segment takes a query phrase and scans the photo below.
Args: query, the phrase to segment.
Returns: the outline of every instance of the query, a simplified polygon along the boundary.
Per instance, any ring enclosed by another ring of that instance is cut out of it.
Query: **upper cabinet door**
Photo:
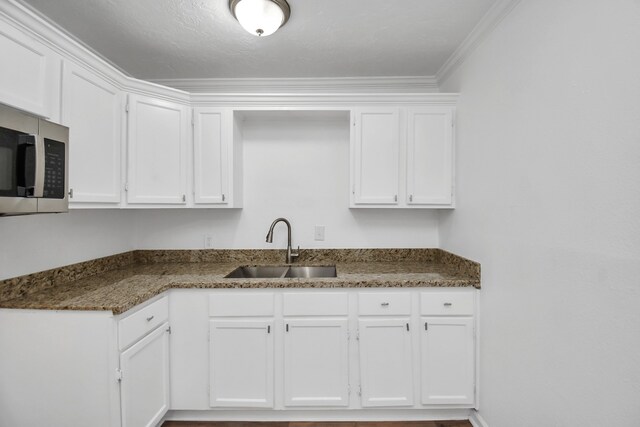
[[[228,186],[229,182],[229,156],[232,146],[232,116],[231,111],[213,108],[194,108],[194,188],[196,204],[229,204]]]
[[[406,203],[410,205],[450,205],[452,201],[453,151],[453,107],[431,107],[429,108],[409,109],[408,114],[407,169],[407,188]]]
[[[65,62],[63,72],[62,109],[62,123],[70,128],[70,185],[70,202],[120,203],[121,176],[121,125],[123,118],[123,95],[116,87],[86,70],[70,62]]]
[[[187,166],[186,151],[188,136],[188,108],[182,105],[153,98],[136,95],[129,95],[128,154],[128,202],[134,204],[184,204],[186,200],[186,172]]]
[[[3,25],[0,29],[0,50],[3,60],[0,70],[0,102],[55,121],[59,120],[57,109],[60,79],[60,59],[53,51],[10,25]]]
[[[398,201],[398,182],[399,166],[398,158],[400,137],[399,126],[399,109],[395,108],[378,109],[374,108],[354,109],[355,121],[355,137],[353,148],[353,204],[380,204],[395,205]]]

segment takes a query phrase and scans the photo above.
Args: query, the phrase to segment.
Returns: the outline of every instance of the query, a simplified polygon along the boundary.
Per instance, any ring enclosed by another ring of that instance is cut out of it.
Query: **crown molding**
[[[435,79],[438,86],[442,86],[445,81],[453,74],[486,38],[511,12],[522,0],[498,0],[488,11],[474,28],[453,53],[440,68],[436,74]]]
[[[435,76],[397,76],[395,77],[346,77],[324,78],[215,78],[193,79],[150,79],[151,82],[193,93],[433,93],[439,91]]]
[[[455,106],[459,96],[457,93],[426,93],[422,94],[410,93],[365,93],[315,94],[311,93],[289,94],[276,93],[272,94],[238,93],[216,94],[209,93],[205,94],[191,93],[191,105],[195,107],[215,105],[251,109],[260,108],[268,110],[288,109],[292,108],[299,109],[348,109],[354,106],[373,105],[442,105]]]

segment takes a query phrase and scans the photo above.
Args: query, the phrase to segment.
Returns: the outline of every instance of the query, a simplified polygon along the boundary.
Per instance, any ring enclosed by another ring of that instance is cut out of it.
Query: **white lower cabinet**
[[[433,404],[474,404],[474,393],[475,357],[473,317],[422,317],[421,346],[421,390],[422,396],[421,403],[426,405]]]
[[[215,407],[241,407],[272,408],[274,404],[274,339],[273,320],[237,319],[239,320],[210,320],[210,406]]]
[[[359,319],[359,325],[361,398],[363,407],[396,406],[413,406],[413,379],[410,319],[406,318],[380,319]]]
[[[123,352],[120,357],[121,381],[121,401],[122,427],[155,426],[169,409],[170,399],[169,376],[169,323],[164,323],[153,332],[142,339]]]
[[[349,405],[349,355],[348,346],[349,342],[348,323],[347,319],[285,319],[284,331],[284,406],[339,406],[343,407]]]
[[[476,370],[475,313],[476,290],[431,288],[409,289],[336,289],[326,290],[286,288],[287,289],[173,290],[171,299],[172,339],[172,409],[177,411],[261,409],[286,410],[350,410],[372,413],[380,409],[392,410],[399,414],[403,411],[453,409],[473,408],[476,404],[475,381]]]

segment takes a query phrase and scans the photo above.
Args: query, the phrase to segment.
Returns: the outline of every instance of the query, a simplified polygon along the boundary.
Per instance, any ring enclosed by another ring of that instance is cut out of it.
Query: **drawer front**
[[[284,316],[318,316],[323,315],[344,316],[348,315],[348,296],[346,293],[330,292],[314,293],[304,292],[296,293],[285,293],[283,296],[283,312]]]
[[[359,315],[407,315],[411,314],[411,295],[408,293],[392,292],[384,293],[359,293],[358,299],[359,303]]]
[[[119,338],[119,349],[123,350],[169,319],[168,299],[166,296],[157,301],[126,317],[122,319],[118,322]]]
[[[214,317],[225,317],[250,316],[255,317],[270,316],[274,315],[274,293],[251,293],[243,292],[241,293],[215,294],[209,295],[209,316]]]
[[[421,315],[474,315],[474,292],[422,292],[420,298]]]

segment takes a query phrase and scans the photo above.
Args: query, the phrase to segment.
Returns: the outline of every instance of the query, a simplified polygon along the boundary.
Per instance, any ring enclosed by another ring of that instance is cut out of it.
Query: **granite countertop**
[[[295,264],[304,265],[337,265],[337,278],[305,278],[231,279],[223,277],[240,265],[286,265],[276,260],[281,251],[218,251],[219,257],[212,250],[203,256],[204,251],[136,251],[0,282],[0,308],[66,310],[105,310],[120,314],[169,289],[186,288],[220,289],[237,288],[329,288],[380,287],[480,287],[480,271],[479,264],[438,249],[418,249],[389,255],[389,250],[359,250],[356,256],[346,250],[325,250],[307,251],[307,256]]]

